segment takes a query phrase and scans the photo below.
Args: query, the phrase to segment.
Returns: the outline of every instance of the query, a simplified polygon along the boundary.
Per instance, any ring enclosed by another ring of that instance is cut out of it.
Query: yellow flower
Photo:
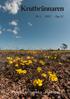
[[[42,86],[42,82],[44,82],[42,80],[38,79],[38,86]]]
[[[7,57],[8,60],[12,60],[14,58],[10,57]]]
[[[8,63],[8,64],[12,65],[10,64],[13,64],[13,58],[11,57],[7,57]]]
[[[46,78],[47,75],[45,74],[47,73],[43,73],[41,74],[43,78],[44,76]]]
[[[32,57],[28,56],[27,55],[27,59],[30,59]]]
[[[58,79],[56,75],[55,74],[51,74],[53,75],[49,76],[50,80],[53,81],[58,81]]]
[[[13,64],[13,61],[9,60],[8,62],[9,64]]]
[[[39,86],[40,88],[43,84],[43,80],[39,79],[35,79],[33,82],[34,87],[35,86]]]
[[[27,72],[27,70],[17,69],[16,70],[18,74],[26,74]]]
[[[37,79],[36,79],[33,81],[33,85],[36,86],[38,82],[37,83]]]
[[[30,63],[25,63],[26,65],[30,65]]]
[[[62,65],[61,61],[60,63],[59,61],[59,65]]]
[[[50,71],[48,71],[48,74],[51,75],[53,73]]]
[[[45,62],[42,60],[41,60],[38,62],[42,65],[45,65]]]
[[[51,71],[48,72],[50,80],[53,81],[58,81],[57,75],[56,74],[51,72]]]
[[[16,64],[15,63],[15,67],[18,67],[20,65]]]
[[[32,60],[29,60],[24,64],[28,65],[32,64]]]
[[[23,74],[26,74],[27,72],[27,70],[23,70]]]
[[[56,57],[55,55],[54,59],[58,58]]]
[[[28,63],[31,64],[32,64],[32,60],[28,60]]]
[[[48,60],[50,57],[51,56],[47,56]]]
[[[16,56],[15,58],[17,61],[20,60],[20,57]]]
[[[27,60],[24,60],[23,63],[27,63]]]
[[[5,58],[9,60],[11,58],[9,57]]]
[[[42,71],[42,68],[41,67],[37,67],[37,71],[40,72]]]
[[[21,65],[25,65],[22,61],[20,64]]]

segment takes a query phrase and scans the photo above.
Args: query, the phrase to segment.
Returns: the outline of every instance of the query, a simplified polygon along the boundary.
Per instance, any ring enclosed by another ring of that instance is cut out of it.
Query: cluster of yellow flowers
[[[15,70],[17,74],[19,74],[19,75],[25,75],[25,74],[28,74],[26,76],[30,74],[28,73],[29,71],[26,69],[26,66],[31,66],[32,65],[34,70],[35,69],[33,64],[34,62],[37,63],[38,61],[39,65],[41,65],[41,66],[36,67],[36,72],[35,73],[37,72],[37,74],[40,74],[40,76],[37,76],[38,79],[32,79],[32,83],[34,86],[38,86],[41,87],[43,85],[43,80],[45,80],[46,79],[47,80],[47,76],[49,76],[49,78],[51,81],[58,81],[58,79],[56,75],[57,74],[51,71],[48,71],[48,73],[45,72],[42,67],[44,67],[44,66],[47,63],[43,60],[41,59],[41,60],[38,60],[31,56],[27,56],[27,57],[18,57],[17,55],[16,57],[7,57],[7,61],[9,65],[12,65],[15,66]],[[25,67],[25,69],[22,69],[20,68],[22,66],[22,67]],[[41,78],[38,78],[38,77],[42,77],[42,79]],[[50,58],[50,56],[47,57]],[[57,58],[55,57],[55,59]],[[42,65],[43,65],[43,66]],[[29,68],[29,67],[28,67]],[[30,71],[31,72],[31,71]],[[33,75],[33,74],[32,74]]]
[[[17,69],[16,68],[16,72],[19,74],[26,74],[27,72],[27,70]]]
[[[43,84],[43,80],[42,80],[38,78],[39,79],[36,79],[33,81],[33,85],[36,86],[37,86],[41,87]]]
[[[31,65],[33,63],[29,56],[25,59],[23,57],[19,58],[21,57],[14,57],[16,58],[11,57],[7,57],[8,63],[8,64],[12,65],[10,64],[13,64],[17,67],[21,65]]]
[[[58,57],[56,56],[47,56],[47,58],[53,60],[54,58],[54,60]]]
[[[52,73],[51,71],[48,71],[48,74],[51,81],[58,81],[58,79],[56,73]]]
[[[11,57],[7,57],[8,62],[9,64],[13,64],[13,58]]]
[[[42,65],[45,65],[45,62],[42,60],[41,60],[38,62]]]

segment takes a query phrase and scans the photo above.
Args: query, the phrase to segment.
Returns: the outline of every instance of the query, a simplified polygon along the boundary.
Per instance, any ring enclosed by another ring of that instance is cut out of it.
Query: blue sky
[[[27,49],[43,49],[56,48],[60,47],[62,43],[67,43],[70,49],[70,0],[0,0],[0,48],[5,49],[22,49],[20,48]],[[39,5],[44,5],[56,7],[64,7],[64,12],[32,12],[26,12],[22,11],[21,13],[20,8],[21,4],[24,5],[28,6]],[[49,15],[52,17],[48,18],[44,17],[47,15]],[[40,17],[42,18],[38,17],[37,19],[36,15],[42,16]],[[58,18],[56,18],[56,15],[61,16]],[[62,18],[60,17],[63,16]]]

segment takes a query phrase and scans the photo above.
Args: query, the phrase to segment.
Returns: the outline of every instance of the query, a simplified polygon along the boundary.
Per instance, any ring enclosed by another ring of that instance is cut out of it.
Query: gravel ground
[[[6,60],[5,59],[7,55],[8,57],[8,54],[9,53],[4,54],[6,53],[3,54],[0,52],[1,55],[0,56],[0,99],[70,99],[70,61],[67,62],[66,60],[70,60],[70,53],[63,53],[59,55],[60,57],[61,58],[56,61],[50,62],[52,61],[47,61],[49,62],[47,63],[51,65],[46,67],[49,68],[55,71],[58,75],[59,82],[57,84],[56,82],[54,83],[51,82],[50,84],[47,80],[47,89],[45,89],[45,92],[40,95],[40,93],[37,93],[39,94],[35,96],[31,96],[35,93],[31,92],[28,92],[27,90],[27,86],[25,80],[22,78],[16,82],[15,83],[12,79],[8,78],[8,75],[6,75],[6,63],[5,65]],[[57,61],[59,61],[63,62],[62,66],[61,64],[57,65],[57,63],[56,65]],[[51,66],[53,63],[54,67]],[[11,54],[9,54],[9,55],[13,55]],[[37,97],[40,96],[42,97]],[[27,98],[24,98],[25,97]]]

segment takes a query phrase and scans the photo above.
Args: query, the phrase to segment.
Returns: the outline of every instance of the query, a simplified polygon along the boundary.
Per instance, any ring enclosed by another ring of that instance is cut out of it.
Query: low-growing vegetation
[[[24,95],[26,96],[29,95],[32,97],[36,96],[37,99],[39,99],[45,94],[46,94],[48,98],[46,99],[69,99],[70,97],[70,52],[56,52],[40,50],[36,51],[0,51],[0,93],[4,98],[2,99],[17,99],[17,98],[18,97]],[[21,99],[20,97],[19,99]],[[8,97],[10,98],[7,98]]]

